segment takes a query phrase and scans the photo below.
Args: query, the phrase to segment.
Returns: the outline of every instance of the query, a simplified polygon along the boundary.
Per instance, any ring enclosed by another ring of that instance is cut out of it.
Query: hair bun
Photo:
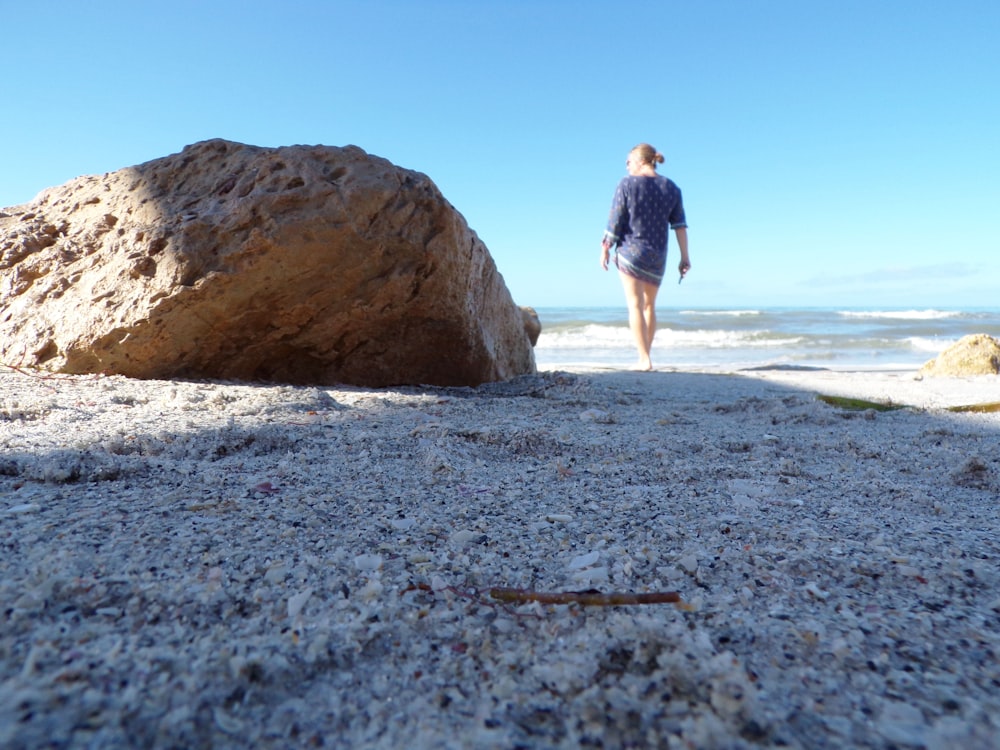
[[[657,163],[664,163],[665,159],[662,153],[658,152],[656,152],[654,157],[654,161]]]

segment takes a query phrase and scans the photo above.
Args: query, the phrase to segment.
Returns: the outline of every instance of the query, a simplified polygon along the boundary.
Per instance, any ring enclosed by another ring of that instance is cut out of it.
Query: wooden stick
[[[490,593],[491,598],[510,604],[520,604],[534,602],[545,604],[578,604],[584,606],[612,606],[672,603],[683,605],[685,604],[677,591],[665,592],[635,593],[620,592],[602,593],[595,591],[559,592],[541,592],[525,589],[501,588],[491,588]]]

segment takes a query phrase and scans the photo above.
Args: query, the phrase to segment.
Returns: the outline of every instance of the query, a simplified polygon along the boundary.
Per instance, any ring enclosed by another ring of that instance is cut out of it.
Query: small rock
[[[593,565],[598,562],[600,556],[598,551],[594,551],[575,557],[569,562],[568,567],[571,570],[579,570]]]
[[[486,541],[486,536],[480,532],[474,531],[467,529],[457,531],[451,535],[450,540],[452,543],[463,546],[474,543],[482,543]]]
[[[353,561],[356,568],[363,572],[373,572],[381,568],[383,563],[383,559],[380,555],[374,554],[363,554],[355,557]]]
[[[879,717],[876,727],[880,735],[889,742],[898,745],[917,747],[924,747],[926,743],[928,727],[920,710],[908,704],[899,702],[888,702]]]
[[[4,514],[14,515],[16,514],[31,513],[40,510],[40,505],[33,503],[25,503],[13,506],[4,510]]]
[[[295,619],[300,614],[304,607],[307,600],[309,599],[313,592],[313,588],[308,588],[288,598],[287,609],[289,618]]]
[[[592,585],[602,583],[606,583],[609,579],[608,568],[605,566],[599,566],[575,571],[572,577],[574,581]]]
[[[830,597],[830,593],[821,589],[816,583],[810,582],[804,587],[805,591],[813,597],[819,600],[824,601]]]
[[[698,567],[698,559],[693,555],[685,555],[678,560],[677,563],[682,569],[688,573],[693,573],[697,571]]]
[[[265,573],[264,578],[266,582],[273,584],[283,582],[287,574],[287,568],[284,562],[272,564]]]
[[[579,416],[582,421],[586,421],[603,424],[611,424],[616,421],[611,413],[597,409],[588,409],[582,412],[581,412]]]

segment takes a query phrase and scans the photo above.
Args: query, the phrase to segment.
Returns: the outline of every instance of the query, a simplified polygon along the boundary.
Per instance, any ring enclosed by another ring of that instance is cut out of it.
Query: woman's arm
[[[682,278],[691,267],[688,249],[688,236],[686,227],[679,227],[675,229],[675,234],[680,252],[681,258],[678,267]]]

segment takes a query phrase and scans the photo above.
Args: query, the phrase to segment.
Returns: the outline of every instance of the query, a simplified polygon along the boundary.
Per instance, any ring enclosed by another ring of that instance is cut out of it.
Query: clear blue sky
[[[81,175],[107,172],[179,151],[187,144],[217,137],[258,145],[350,144],[429,175],[484,240],[519,305],[622,305],[618,279],[599,270],[599,241],[628,150],[642,140],[654,144],[668,159],[660,169],[684,190],[694,268],[681,287],[667,277],[660,304],[676,307],[802,305],[881,307],[1000,306],[1000,6],[996,0],[697,0],[606,1],[549,0],[140,1],[0,0],[4,32],[0,53],[0,207],[28,202],[41,190]]]

